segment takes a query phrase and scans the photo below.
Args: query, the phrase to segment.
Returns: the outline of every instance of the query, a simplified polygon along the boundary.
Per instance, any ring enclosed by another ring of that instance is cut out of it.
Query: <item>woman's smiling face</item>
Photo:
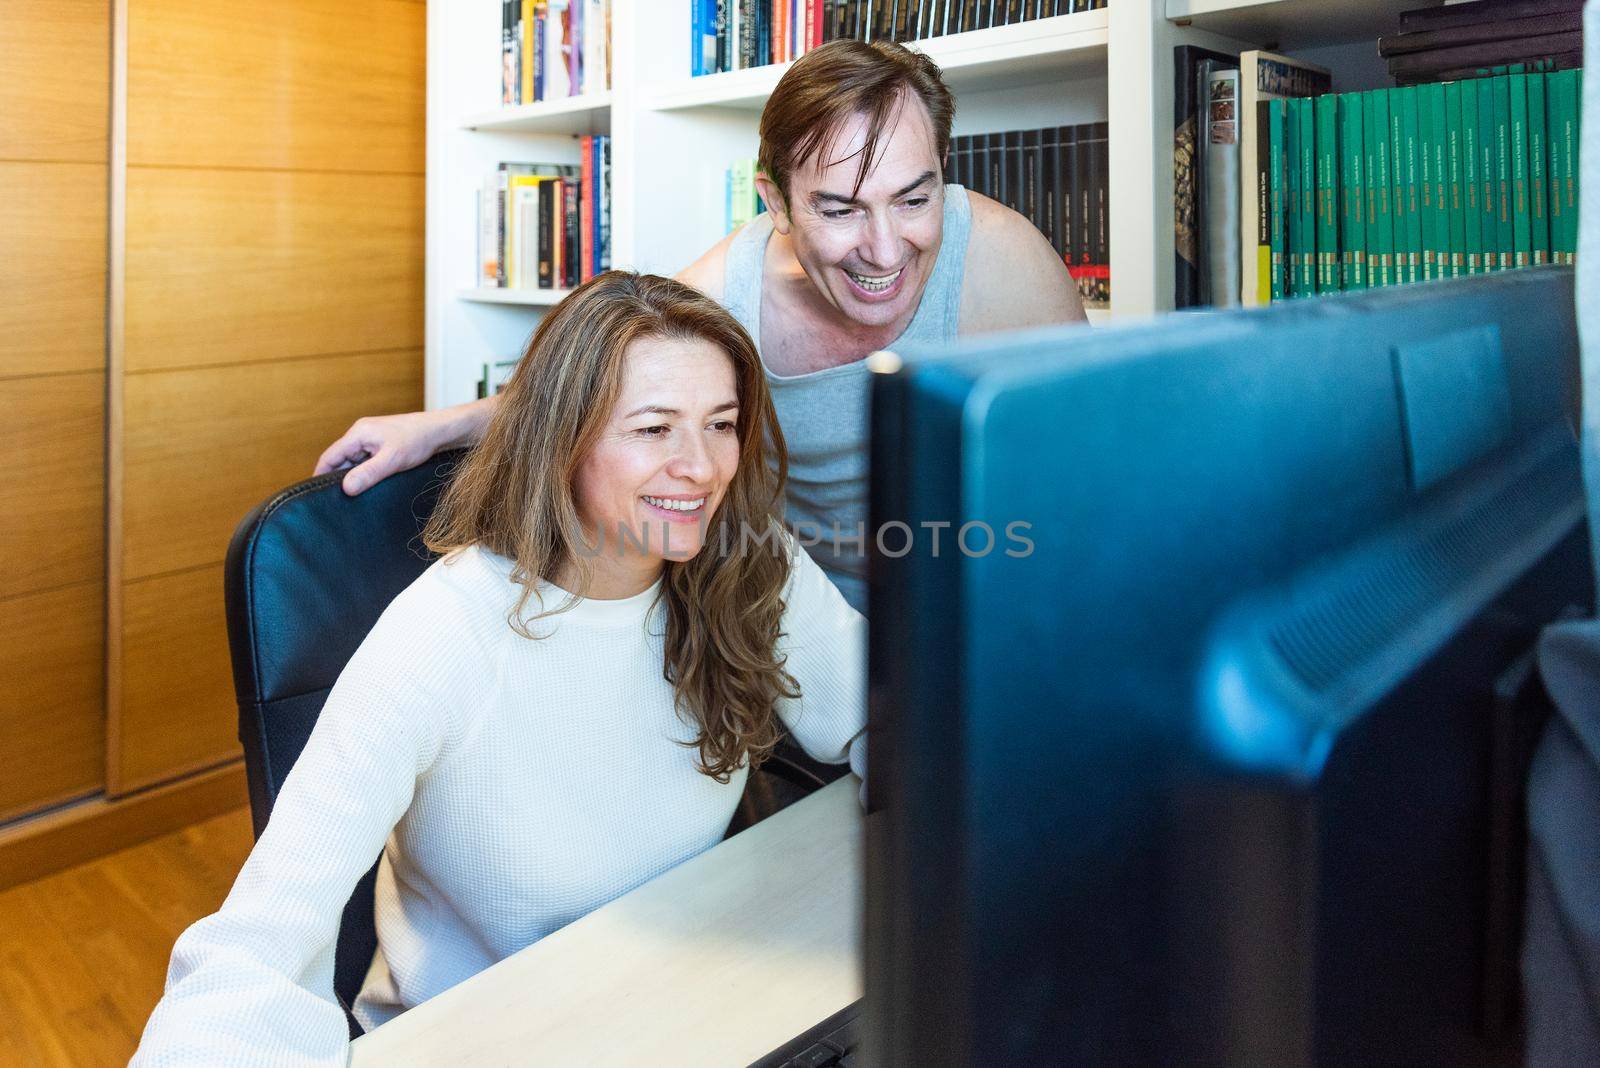
[[[620,391],[598,439],[581,462],[574,480],[574,499],[591,548],[600,540],[601,550],[590,561],[594,574],[587,597],[623,597],[640,591],[654,581],[664,560],[688,560],[700,552],[709,523],[737,470],[740,457],[738,391],[732,359],[715,344],[703,339],[648,337],[633,341],[626,350]]]

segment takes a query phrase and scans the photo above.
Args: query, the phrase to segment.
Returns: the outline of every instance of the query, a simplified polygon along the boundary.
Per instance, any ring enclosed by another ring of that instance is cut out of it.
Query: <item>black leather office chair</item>
[[[264,830],[280,787],[308,739],[333,684],[390,601],[432,563],[419,537],[453,468],[466,451],[444,452],[413,470],[391,477],[352,499],[338,486],[343,472],[314,477],[278,493],[252,511],[238,526],[228,550],[225,572],[226,615],[255,835]],[[748,780],[745,797],[728,831],[734,833],[782,807],[844,771],[813,763],[794,747],[788,746]],[[352,1038],[363,1033],[349,1012],[377,947],[372,902],[378,855],[344,909],[335,956],[334,990],[349,1018]]]
[[[280,787],[305,744],[334,682],[390,601],[432,563],[419,536],[455,463],[464,453],[443,453],[413,470],[392,477],[352,499],[339,488],[342,472],[315,477],[279,492],[251,512],[236,528],[225,565],[226,614],[254,829],[258,838],[265,828]],[[378,865],[374,864],[358,884],[344,912],[335,955],[335,992],[348,1015],[376,948],[372,893]],[[362,1033],[351,1016],[351,1036]]]

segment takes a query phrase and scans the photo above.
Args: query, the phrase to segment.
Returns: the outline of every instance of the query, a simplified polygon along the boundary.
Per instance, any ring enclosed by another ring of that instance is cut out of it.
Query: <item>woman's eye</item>
[[[731,433],[735,432],[737,428],[737,424],[732,421],[723,420],[715,422],[711,425],[711,429],[720,433]]]
[[[655,425],[642,428],[636,431],[643,436],[652,437],[665,435],[669,429],[666,425]]]

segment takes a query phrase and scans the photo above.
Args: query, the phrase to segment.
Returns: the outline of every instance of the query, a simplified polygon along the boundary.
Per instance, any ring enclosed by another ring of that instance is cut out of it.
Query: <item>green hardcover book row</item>
[[[1274,300],[1456,277],[1551,263],[1572,264],[1577,250],[1578,159],[1582,69],[1532,74],[1511,66],[1505,72],[1474,80],[1266,101],[1265,145],[1270,161],[1262,170],[1272,189],[1258,201],[1271,216],[1258,230],[1270,244],[1271,295]]]

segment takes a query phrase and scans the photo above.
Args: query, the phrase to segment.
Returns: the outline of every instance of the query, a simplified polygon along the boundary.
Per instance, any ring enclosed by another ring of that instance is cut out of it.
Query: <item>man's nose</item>
[[[869,215],[867,227],[859,253],[866,262],[878,267],[893,268],[898,262],[901,243],[894,220],[886,213],[874,212]]]

